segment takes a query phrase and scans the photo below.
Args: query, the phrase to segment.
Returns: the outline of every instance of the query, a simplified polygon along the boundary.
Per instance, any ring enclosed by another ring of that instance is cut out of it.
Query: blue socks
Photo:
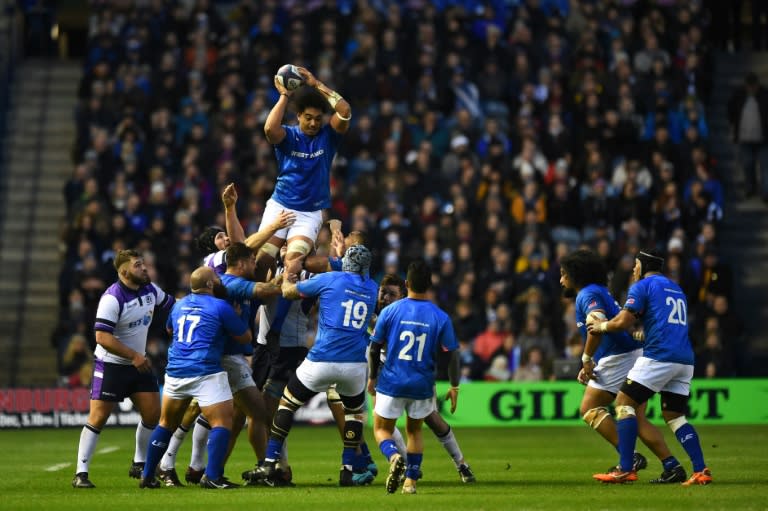
[[[275,461],[280,459],[282,448],[282,444],[283,442],[275,438],[270,437],[267,446],[265,459],[271,461]]]
[[[700,472],[706,467],[701,447],[699,438],[695,429],[688,423],[686,423],[675,431],[675,436],[685,450],[692,462],[694,472]]]
[[[637,418],[633,415],[617,420],[617,429],[619,440],[620,467],[624,471],[631,471],[633,466],[633,461],[638,429]]]
[[[156,426],[149,439],[145,464],[142,475],[143,478],[148,479],[154,478],[156,468],[168,447],[173,431],[167,429],[159,425]]]
[[[394,454],[398,453],[398,451],[395,442],[391,438],[383,441],[378,445],[382,453],[388,461]]]
[[[423,453],[413,453],[409,452],[407,455],[407,466],[405,474],[407,478],[415,480],[419,479],[421,470],[420,469],[422,463],[423,457]]]
[[[679,465],[680,465],[679,461],[673,456],[668,457],[663,460],[662,461],[663,467],[665,471],[668,471],[674,468]]]
[[[224,462],[227,452],[231,431],[223,427],[215,427],[211,429],[207,445],[208,455],[208,462],[205,473],[208,478],[212,480],[216,480],[223,476],[224,468]]]

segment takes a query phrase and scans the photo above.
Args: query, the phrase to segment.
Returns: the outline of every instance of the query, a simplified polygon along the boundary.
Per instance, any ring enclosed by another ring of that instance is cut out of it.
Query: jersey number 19
[[[356,302],[350,299],[341,303],[345,310],[343,321],[343,326],[347,327],[351,326],[358,329],[362,328],[364,325],[368,310],[366,303],[361,301]]]

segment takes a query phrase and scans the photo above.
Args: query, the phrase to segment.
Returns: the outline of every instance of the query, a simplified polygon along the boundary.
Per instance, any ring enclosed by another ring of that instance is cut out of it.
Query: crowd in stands
[[[276,178],[274,153],[263,134],[263,123],[278,94],[271,81],[282,63],[304,65],[352,104],[353,122],[333,166],[331,218],[341,218],[345,230],[367,230],[375,257],[373,276],[402,271],[412,257],[424,256],[434,268],[434,300],[452,315],[460,343],[465,380],[548,380],[555,358],[579,358],[581,351],[572,303],[560,297],[558,260],[580,245],[596,249],[609,268],[612,294],[623,304],[637,250],[654,246],[667,254],[666,272],[687,291],[692,340],[699,354],[698,374],[709,376],[738,375],[739,318],[729,308],[731,273],[718,258],[718,233],[723,215],[724,189],[707,147],[712,54],[707,37],[712,20],[699,2],[579,0],[311,0],[244,0],[222,9],[207,1],[93,1],[88,51],[80,88],[73,175],[65,187],[67,214],[63,236],[66,252],[61,275],[61,324],[53,339],[63,355],[71,338],[93,341],[92,322],[100,294],[115,277],[110,261],[116,250],[132,246],[145,252],[155,282],[170,293],[185,294],[188,274],[201,260],[193,241],[208,224],[224,225],[219,194],[230,181],[237,184],[239,216],[247,233],[255,232]],[[154,321],[155,356],[162,358],[163,322]]]

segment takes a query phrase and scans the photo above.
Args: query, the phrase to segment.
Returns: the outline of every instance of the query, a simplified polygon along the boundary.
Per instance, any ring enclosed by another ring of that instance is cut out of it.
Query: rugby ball
[[[606,315],[601,311],[592,311],[587,315],[586,320],[586,325],[591,325],[596,323],[600,323],[607,320]]]
[[[293,91],[304,84],[304,79],[299,73],[295,65],[287,64],[280,67],[277,72],[276,77],[279,84],[289,91]]]

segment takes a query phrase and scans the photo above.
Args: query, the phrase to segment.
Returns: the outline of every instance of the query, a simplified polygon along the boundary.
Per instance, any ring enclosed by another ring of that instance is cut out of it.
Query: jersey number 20
[[[668,323],[672,324],[687,325],[687,311],[685,301],[681,298],[675,298],[671,296],[667,296],[665,304],[672,307],[668,317]]]

